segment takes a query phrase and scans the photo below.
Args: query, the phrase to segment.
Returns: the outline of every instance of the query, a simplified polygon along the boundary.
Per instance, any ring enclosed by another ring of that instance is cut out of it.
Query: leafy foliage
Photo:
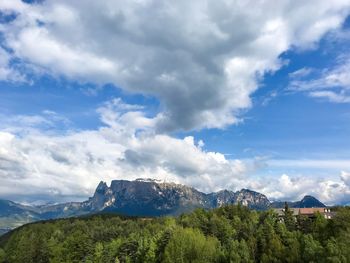
[[[31,263],[85,262],[108,263],[144,262],[148,263],[165,262],[169,263],[186,262],[201,263],[212,262],[350,262],[350,208],[339,208],[335,217],[330,220],[325,220],[319,213],[312,219],[301,217],[295,219],[287,209],[283,221],[271,210],[263,212],[252,211],[242,206],[228,206],[208,211],[200,208],[189,214],[184,214],[177,218],[168,217],[156,218],[127,218],[114,215],[98,215],[87,217],[64,219],[34,223],[17,229],[2,237],[0,252],[0,262],[20,263],[24,262]]]

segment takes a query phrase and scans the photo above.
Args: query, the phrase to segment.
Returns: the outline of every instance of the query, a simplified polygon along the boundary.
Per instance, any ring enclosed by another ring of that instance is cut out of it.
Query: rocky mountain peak
[[[297,201],[293,202],[287,201],[288,206],[291,208],[304,208],[323,207],[327,207],[324,204],[314,197],[310,195],[305,195],[301,201]],[[271,203],[271,208],[284,208],[286,201],[275,201]]]
[[[299,207],[327,207],[324,204],[314,197],[310,195],[305,195],[301,201]]]
[[[95,191],[95,193],[104,193],[108,190],[108,186],[107,186],[106,182],[100,181],[100,182],[97,187]]]
[[[141,178],[133,181],[123,180],[113,180],[109,188],[106,183],[101,181],[96,189],[94,196],[85,203],[85,207],[89,207],[92,211],[101,211],[105,210],[132,215],[142,215],[146,216],[163,215],[174,215],[189,211],[197,207],[208,209],[219,207],[230,204],[240,204],[248,207],[252,209],[263,210],[273,207],[280,207],[285,203],[277,202],[271,203],[265,195],[249,189],[244,188],[238,191],[223,190],[213,193],[205,194],[189,186],[173,183],[157,181],[157,180]],[[291,207],[324,207],[324,205],[314,197],[307,195],[300,201],[293,203],[289,203]]]
[[[115,212],[121,214],[139,216],[147,216],[178,215],[185,212],[189,212],[196,208],[210,209],[232,204],[240,204],[248,207],[252,209],[263,210],[271,208],[282,208],[286,205],[284,201],[278,201],[271,203],[265,195],[248,189],[242,189],[238,191],[222,190],[218,192],[210,193],[203,193],[189,186],[173,183],[160,182],[153,180],[140,179],[135,181],[119,180],[112,180],[110,187],[103,180],[99,183],[93,196],[86,201],[82,202],[73,202],[53,205],[29,206],[25,206],[9,201],[0,201],[0,216],[7,220],[9,217],[16,218],[17,226],[24,222],[24,219],[29,222],[39,220],[50,219],[83,215],[100,212]],[[301,201],[293,202],[288,202],[289,207],[324,207],[325,205],[315,198],[311,196],[307,195]]]
[[[260,193],[247,189],[240,189],[242,190],[236,192],[235,195],[236,204],[240,204],[254,209],[261,210],[267,209],[270,205],[270,202],[266,196]]]
[[[235,192],[227,190],[224,190],[214,193],[205,194],[191,187],[179,184],[173,183],[160,182],[155,180],[147,179],[138,179],[133,181],[121,180],[113,180],[109,189],[104,182],[101,182],[97,188],[94,196],[91,200],[91,204],[94,209],[114,211],[135,215],[152,215],[177,214],[192,210],[193,208],[200,207],[207,209],[219,207],[229,204],[240,204],[255,209],[267,209],[270,203],[266,196],[256,192],[246,189]]]

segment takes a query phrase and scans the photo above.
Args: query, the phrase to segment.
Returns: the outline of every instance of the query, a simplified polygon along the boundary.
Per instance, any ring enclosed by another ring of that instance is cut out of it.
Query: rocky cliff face
[[[90,207],[92,211],[111,211],[131,215],[147,216],[170,215],[178,214],[184,212],[189,211],[197,207],[210,207],[207,203],[206,195],[192,188],[186,186],[170,183],[158,183],[154,181],[150,181],[138,180],[134,181],[118,180],[113,180],[109,188],[103,181],[99,184],[93,197],[86,202],[85,201],[83,206]]]
[[[196,189],[183,185],[171,183],[158,183],[154,181],[136,180],[136,181],[114,180],[109,188],[103,181],[99,184],[93,197],[88,200],[83,206],[88,207],[93,211],[111,211],[131,215],[153,216],[162,215],[177,215],[184,212],[190,211],[198,207],[207,209],[214,208],[229,204],[240,204],[253,209],[258,209],[260,210],[269,208],[270,203],[266,196],[256,192],[245,189],[235,192],[225,190],[215,193],[206,194],[198,191]]]
[[[249,207],[249,208],[259,210],[264,210],[268,208],[270,204],[270,202],[266,196],[257,192],[246,189],[241,190],[236,192],[225,190],[220,191],[215,193],[212,193],[208,195],[211,201],[211,207],[209,208],[214,208],[219,207],[230,204],[238,204]]]
[[[242,190],[235,193],[235,204],[240,204],[244,206],[246,206],[252,209],[260,210],[264,210],[270,207],[270,202],[266,196],[260,193],[256,192],[246,189],[242,189]]]
[[[33,206],[25,206],[9,201],[0,200],[0,228],[5,229],[12,228],[30,222],[40,220],[76,216],[101,212],[110,212],[136,216],[147,216],[178,215],[185,212],[189,212],[196,208],[210,209],[232,204],[240,204],[256,210],[263,210],[274,207],[284,207],[284,202],[276,202],[270,203],[266,196],[260,193],[245,189],[235,192],[227,190],[206,194],[188,186],[172,183],[164,183],[153,180],[140,179],[135,181],[117,180],[112,181],[110,187],[104,182],[100,182],[93,196],[86,201],[82,202],[73,202],[53,205]],[[289,202],[289,207],[325,207],[322,203],[312,196],[305,196],[301,201],[295,202]]]

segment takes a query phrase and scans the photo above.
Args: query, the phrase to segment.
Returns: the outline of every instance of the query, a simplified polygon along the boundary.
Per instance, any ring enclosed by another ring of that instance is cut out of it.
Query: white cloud
[[[4,44],[13,50],[15,56],[28,66],[39,67],[45,72],[65,76],[71,79],[100,84],[111,83],[128,91],[154,96],[159,99],[164,109],[155,121],[155,130],[166,131],[221,127],[238,122],[240,118],[240,111],[251,107],[250,95],[257,89],[259,82],[266,72],[273,72],[283,65],[278,56],[292,46],[300,48],[312,48],[325,33],[340,26],[349,11],[350,2],[346,0],[326,1],[281,1],[277,2],[259,1],[238,2],[234,1],[134,1],[95,1],[91,0],[77,1],[45,1],[41,4],[29,5],[17,0],[6,0],[0,5],[0,9],[17,13],[17,19],[0,27],[5,39]]]
[[[60,124],[63,118],[52,112],[46,111],[41,116],[17,117],[22,120],[28,120],[31,129],[25,128],[25,132],[20,132],[21,126],[10,130],[0,132],[0,197],[28,201],[36,199],[62,201],[69,199],[84,199],[91,195],[100,180],[110,181],[116,179],[152,178],[189,185],[206,192],[216,191],[223,189],[238,190],[242,188],[249,188],[266,194],[269,198],[297,200],[306,194],[313,194],[328,203],[344,202],[350,199],[348,173],[343,172],[338,180],[308,176],[293,176],[285,175],[273,177],[269,176],[258,177],[254,174],[264,172],[265,167],[287,166],[316,167],[323,163],[322,169],[342,169],[348,167],[349,161],[345,160],[332,161],[302,160],[284,160],[284,163],[272,160],[258,159],[248,160],[228,159],[220,152],[209,152],[204,149],[204,142],[193,137],[176,138],[152,132],[153,119],[146,117],[142,107],[125,103],[119,99],[114,99],[101,106],[98,111],[105,125],[96,130],[75,131],[71,130],[65,134],[57,134],[42,131],[42,120],[50,121],[54,128],[56,123]],[[13,115],[10,119],[16,119]]]
[[[289,86],[290,90],[305,92],[310,96],[315,98],[324,99],[336,103],[350,103],[350,57],[342,57],[338,63],[334,66],[330,68],[321,70],[323,71],[314,69],[304,70],[302,69],[293,73],[291,76],[293,80],[291,82]],[[313,76],[309,76],[312,71],[314,74]],[[307,74],[299,74],[299,72],[303,72]]]
[[[14,129],[20,136],[8,131],[0,133],[0,176],[1,180],[0,195],[22,197],[39,196],[58,200],[65,196],[81,196],[86,197],[91,195],[99,180],[126,179],[135,179],[141,177],[150,177],[169,181],[185,183],[206,191],[223,188],[229,186],[236,188],[243,175],[253,170],[253,166],[238,160],[228,160],[221,153],[207,152],[202,149],[204,143],[191,137],[179,139],[164,135],[154,135],[148,131],[149,123],[153,121],[144,116],[140,106],[126,104],[117,99],[109,102],[97,109],[106,125],[97,130],[72,131],[64,135],[56,135],[39,131],[36,127],[41,127],[44,117],[22,116],[18,117],[23,120],[28,120],[31,128],[24,133],[19,133],[20,127]],[[54,123],[61,119],[49,119]]]
[[[327,100],[331,102],[338,103],[350,103],[350,94],[347,94],[343,92],[339,93],[338,93],[331,91],[313,91],[309,93],[310,96],[316,98],[322,98]]]
[[[100,120],[105,124],[111,127],[115,130],[126,129],[132,134],[136,129],[148,130],[153,129],[155,124],[155,119],[144,117],[143,107],[139,105],[132,105],[124,103],[120,98],[117,98],[107,102],[101,107],[96,110],[100,115]]]
[[[312,195],[314,196],[327,205],[342,204],[349,204],[350,196],[350,186],[343,181],[343,176],[337,179],[332,178],[334,175],[330,178],[320,178],[313,175],[308,176],[304,175],[294,176],[283,174],[277,177],[261,180],[256,183],[256,187],[258,187],[262,193],[264,193],[273,200],[277,200],[282,201],[286,200],[299,201],[306,195]]]
[[[11,12],[10,13],[14,10],[19,11],[17,12],[22,12],[26,10],[27,5],[25,4],[20,0],[4,0],[0,2],[0,9],[7,13],[7,12]]]
[[[0,80],[18,80],[21,75],[11,63],[14,58],[21,66],[77,81],[101,84],[111,83],[127,91],[154,96],[160,100],[162,111],[155,116],[148,117],[141,106],[125,104],[119,99],[111,100],[97,110],[105,126],[96,130],[70,131],[63,135],[48,133],[44,131],[70,122],[49,111],[33,116],[13,116],[2,122],[0,137],[0,196],[18,195],[52,197],[56,200],[63,196],[75,195],[90,196],[99,180],[132,179],[140,177],[149,177],[191,185],[203,191],[211,191],[227,188],[234,190],[244,187],[260,191],[271,197],[282,198],[299,198],[302,194],[313,193],[328,202],[342,201],[349,196],[349,187],[346,173],[337,181],[312,177],[306,178],[284,175],[269,179],[254,177],[254,172],[263,166],[256,160],[232,160],[217,152],[209,152],[204,149],[204,142],[191,137],[175,138],[160,132],[209,128],[221,128],[240,121],[240,112],[252,106],[250,97],[256,90],[265,73],[277,71],[284,63],[278,56],[292,47],[304,49],[314,47],[324,34],[339,27],[349,12],[349,0],[319,1],[214,1],[139,1],[47,0],[40,4],[26,4],[19,0],[2,0],[0,4],[0,10],[8,14],[16,13],[15,20],[0,25],[4,40],[0,49]],[[329,85],[348,86],[347,68],[340,67],[325,72],[321,79],[309,83],[311,95],[338,98],[345,93],[330,94]],[[309,72],[300,72],[293,77],[304,77]]]
[[[341,179],[349,188],[350,186],[350,173],[345,171],[342,171],[341,174]]]
[[[296,79],[305,77],[311,74],[314,70],[314,69],[306,67],[304,67],[288,74],[291,79]]]
[[[25,79],[25,77],[23,76],[17,71],[10,66],[11,55],[4,49],[0,46],[0,81],[14,81],[18,82],[26,80]]]
[[[60,115],[55,112],[49,110],[45,110],[39,115],[16,115],[0,114],[1,123],[0,124],[0,131],[10,132],[16,134],[36,133],[42,130],[56,130],[56,132],[59,130],[64,130],[72,123],[68,119]]]

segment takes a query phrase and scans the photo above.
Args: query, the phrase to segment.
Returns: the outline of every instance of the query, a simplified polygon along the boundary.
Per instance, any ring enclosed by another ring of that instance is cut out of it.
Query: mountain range
[[[31,206],[27,206],[6,200],[0,200],[0,233],[27,223],[42,220],[70,217],[102,212],[110,212],[133,216],[145,216],[143,217],[170,215],[179,215],[182,213],[189,212],[196,208],[210,209],[219,207],[230,204],[240,204],[256,210],[265,210],[271,208],[279,208],[284,207],[285,202],[270,202],[266,196],[260,193],[246,189],[234,192],[227,190],[206,194],[188,186],[172,183],[165,183],[150,179],[138,179],[134,181],[120,180],[113,180],[108,188],[106,183],[101,181],[97,187],[93,196],[83,202],[73,202],[51,205]],[[295,202],[288,202],[290,207],[324,207],[325,205],[315,198],[311,196],[307,195],[301,201]]]

